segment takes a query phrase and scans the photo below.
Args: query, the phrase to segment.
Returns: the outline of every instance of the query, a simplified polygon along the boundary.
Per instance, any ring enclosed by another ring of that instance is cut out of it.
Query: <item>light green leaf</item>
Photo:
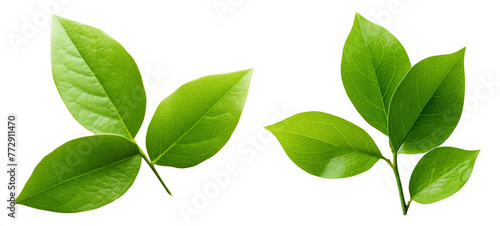
[[[382,156],[378,148],[372,139],[364,130],[349,122],[341,118],[322,112],[303,112],[295,115],[273,125],[265,127],[276,136],[286,153],[295,164],[305,171],[313,175],[326,178],[343,178],[353,176],[364,172],[370,169]]]
[[[146,96],[139,70],[133,59],[120,44],[101,30],[60,17],[54,15],[52,22],[51,46],[52,50],[52,70],[55,83],[62,99],[70,112],[79,123],[92,132],[98,134],[112,133],[132,138],[137,134],[144,118],[146,106]]]
[[[17,198],[16,203],[44,210],[68,213],[85,211],[95,209],[112,202],[124,194],[133,183],[138,173],[141,163],[141,158],[137,145],[124,137],[113,135],[96,135],[72,140],[59,147],[43,158],[37,166]]]
[[[427,204],[436,202],[444,199],[454,194],[462,188],[469,178],[472,172],[479,150],[475,151],[468,151],[451,147],[438,147],[427,153],[417,164],[410,178],[409,189],[412,200],[422,204]]]
[[[451,135],[459,120],[463,109],[465,85],[464,64],[464,59],[465,47],[455,53],[430,57],[421,61],[411,68],[396,90],[390,104],[388,119],[388,133],[391,145],[394,149],[400,153],[413,154],[424,153],[441,144]]]
[[[391,98],[397,86],[407,72],[411,67],[409,59],[405,50],[399,41],[387,30],[363,18],[360,14],[356,13],[354,24],[344,46],[341,65],[342,80],[347,94],[354,106],[364,119],[371,125],[383,133],[387,135],[387,114]]]
[[[185,168],[199,164],[215,154],[226,144],[237,125],[245,103],[253,69],[230,73],[213,75],[203,77],[185,84],[162,101],[155,112],[148,128],[146,139],[147,150],[153,164]]]

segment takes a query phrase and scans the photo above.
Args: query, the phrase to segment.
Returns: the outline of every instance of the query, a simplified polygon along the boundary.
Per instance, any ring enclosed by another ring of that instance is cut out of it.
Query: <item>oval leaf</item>
[[[203,77],[185,84],[162,101],[154,114],[147,131],[146,140],[147,150],[153,164],[183,168],[191,167],[200,163],[214,155],[226,144],[237,125],[245,103],[253,69],[230,73],[213,75]]]
[[[85,211],[95,209],[112,202],[124,194],[134,182],[140,168],[141,158],[137,145],[123,137],[114,135],[96,135],[72,140],[59,147],[43,158],[37,166],[17,198],[16,203],[44,210],[67,213]]]
[[[472,173],[473,167],[479,151],[468,151],[451,147],[439,147],[426,154],[417,164],[410,178],[409,189],[412,200],[422,204],[427,204],[436,202],[444,199],[452,195],[461,189],[467,181]]]
[[[120,44],[101,30],[60,17],[54,15],[52,23],[51,48],[52,54],[52,70],[55,83],[62,99],[70,112],[79,123],[92,132],[98,134],[111,133],[133,138],[137,133],[143,121],[146,107],[146,96],[139,70],[133,59]]]
[[[382,157],[378,148],[372,139],[364,130],[349,122],[341,118],[322,112],[305,112],[297,114],[266,128],[276,136],[286,153],[295,164],[305,171],[313,175],[325,178],[343,178],[353,176],[364,172],[368,170]]]
[[[421,61],[411,68],[396,90],[390,104],[388,119],[388,133],[391,145],[394,149],[400,153],[413,154],[424,153],[442,144],[451,134],[459,121],[462,111],[464,100],[465,83],[464,66],[464,58],[465,48],[452,54],[436,56],[430,57]]]
[[[387,134],[387,114],[391,98],[397,86],[411,66],[406,52],[401,43],[387,30],[363,18],[360,14],[356,13],[354,24],[344,46],[341,65],[342,80],[347,94],[356,109],[367,122],[382,133]]]

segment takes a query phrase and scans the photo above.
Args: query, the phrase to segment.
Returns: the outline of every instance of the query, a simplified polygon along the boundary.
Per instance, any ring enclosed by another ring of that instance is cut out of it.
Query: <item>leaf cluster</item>
[[[341,77],[346,92],[353,105],[365,121],[389,138],[389,146],[393,154],[393,161],[383,156],[371,137],[361,128],[341,118],[322,112],[306,112],[297,114],[266,128],[276,136],[286,153],[294,163],[308,173],[325,178],[344,178],[360,174],[368,170],[379,160],[384,160],[394,170],[404,215],[412,201],[424,204],[437,202],[450,196],[462,188],[470,176],[479,151],[468,151],[451,147],[439,147],[452,133],[458,123],[463,109],[465,84],[464,63],[465,48],[454,53],[429,57],[411,66],[409,58],[401,43],[387,30],[356,14],[353,26],[344,45],[341,66]],[[420,154],[426,153],[416,166],[411,176],[409,185],[410,199],[406,204],[398,171],[397,158],[398,154]]]
[[[146,109],[146,94],[138,67],[133,59],[118,42],[99,29],[57,16],[53,16],[51,37],[52,71],[55,84],[64,103],[75,119],[84,127],[96,135],[74,139],[62,145],[43,158],[34,170],[15,203],[39,209],[57,212],[79,212],[95,209],[112,202],[124,194],[133,183],[139,171],[142,158],[149,165],[169,194],[170,192],[153,165],[170,166],[180,168],[192,167],[208,159],[218,152],[226,143],[235,129],[244,107],[253,69],[207,76],[186,83],[162,101],[156,110],[147,130],[146,138],[147,156],[141,149],[134,139],[143,122]]]

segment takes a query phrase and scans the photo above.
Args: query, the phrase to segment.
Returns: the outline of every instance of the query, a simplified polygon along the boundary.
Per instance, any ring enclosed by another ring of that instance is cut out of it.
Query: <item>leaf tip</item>
[[[55,21],[63,20],[66,19],[62,17],[55,14],[52,14],[52,20]]]
[[[273,125],[268,125],[264,127],[264,128],[270,132],[272,132],[272,129],[275,124],[271,124]]]
[[[254,68],[248,68],[250,69],[246,69],[241,72],[243,72],[247,75],[251,76],[253,73],[254,72]]]
[[[69,20],[65,18],[57,15],[56,14],[52,14],[52,24],[53,30],[55,25],[56,27],[58,23],[61,27],[64,22],[64,21],[68,21]]]
[[[59,22],[59,18],[60,18],[58,15],[54,14],[52,14],[52,24],[57,23]]]
[[[23,198],[20,198],[23,196],[23,192],[21,190],[21,193],[15,198],[14,203],[17,204],[23,204],[24,206],[23,202]]]
[[[264,128],[273,134],[274,134],[275,130],[279,123],[280,124],[281,122],[282,121],[278,122],[277,122],[273,124],[265,126]]]
[[[365,20],[367,19],[363,17],[360,13],[356,12],[355,15],[355,21],[364,20]]]
[[[459,53],[461,54],[459,55],[464,55],[466,50],[466,46],[463,47],[463,48],[456,52]]]

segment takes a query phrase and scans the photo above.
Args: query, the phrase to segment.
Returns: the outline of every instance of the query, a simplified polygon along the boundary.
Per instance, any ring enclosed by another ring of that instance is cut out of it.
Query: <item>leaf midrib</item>
[[[372,67],[373,70],[375,75],[375,80],[378,86],[378,90],[380,99],[382,104],[383,109],[386,120],[385,124],[386,130],[387,128],[387,120],[388,114],[387,110],[385,106],[385,102],[384,102],[381,88],[376,71],[376,68],[374,64],[370,49],[368,48],[366,38],[359,19],[358,20],[358,24],[360,28],[363,39],[363,42],[368,53]]]
[[[358,153],[366,155],[372,157],[376,157],[374,158],[380,159],[381,157],[376,155],[372,153],[362,151],[355,149],[351,147],[344,147],[336,145],[326,141],[322,140],[318,138],[313,137],[295,132],[287,130],[279,129],[275,128],[272,130],[279,131],[289,133],[296,135],[305,137],[311,139],[319,141],[335,147],[344,149],[352,151]]]
[[[154,164],[182,139],[185,135],[189,134],[189,133],[202,119],[206,117],[206,116],[222,98],[224,98],[234,87],[237,84],[244,78],[247,76],[249,72],[245,72],[247,73],[240,78],[222,95],[221,96],[199,119],[181,136],[175,141],[162,153],[156,158],[150,162],[153,164]]]
[[[57,21],[59,25],[68,39],[72,42],[71,43],[77,51],[80,56],[80,58],[84,61],[86,66],[88,67],[91,72],[93,76],[97,81],[97,82],[103,91],[107,98],[111,103],[119,119],[119,120],[123,126],[129,137],[129,138],[133,140],[133,137],[127,127],[115,104],[109,96],[103,86],[101,82],[93,70],[84,58],[80,51],[74,43],[74,42],[70,37],[66,31],[66,30],[60,23],[59,19],[57,19]]]
[[[60,185],[69,181],[74,180],[76,179],[92,173],[103,169],[109,167],[127,160],[137,156],[141,157],[140,156],[139,154],[135,154],[133,155],[122,159],[100,167],[89,171],[79,175],[65,180],[53,185],[53,186],[50,187],[27,198],[21,200],[20,202],[24,202],[25,201],[31,199],[52,189]],[[20,201],[16,200],[17,201],[19,202]]]

